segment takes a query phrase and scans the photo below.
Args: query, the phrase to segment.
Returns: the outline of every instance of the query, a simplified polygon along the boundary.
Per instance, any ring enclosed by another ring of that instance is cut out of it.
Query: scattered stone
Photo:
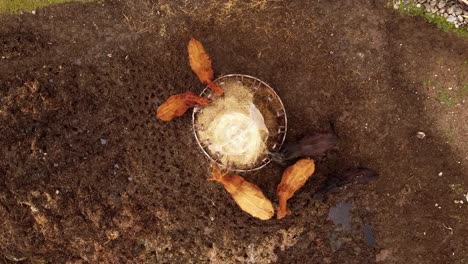
[[[108,140],[102,138],[101,137],[100,142],[102,145],[106,145],[108,141]]]
[[[419,131],[418,133],[417,131],[416,137],[420,139],[424,139],[426,136],[427,135],[423,132]]]
[[[457,19],[455,16],[451,15],[447,18],[448,23],[449,22],[452,23],[456,21]]]
[[[427,13],[431,13],[446,19],[450,23],[454,24],[456,28],[468,26],[468,10],[463,10],[461,6],[456,1],[452,0],[418,0],[400,1],[402,0],[394,2],[405,6],[413,4],[412,5],[418,8],[425,9]],[[468,2],[468,0],[460,0],[460,4],[464,1]]]
[[[454,12],[454,6],[452,6],[448,8],[447,11],[448,14],[453,14]]]
[[[443,172],[439,172],[438,175],[439,177],[443,176]]]

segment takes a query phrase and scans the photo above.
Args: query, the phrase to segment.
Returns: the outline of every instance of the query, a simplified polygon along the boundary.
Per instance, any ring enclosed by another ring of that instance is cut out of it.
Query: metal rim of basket
[[[284,128],[279,128],[282,135],[280,142],[276,143],[277,145],[273,146],[278,150],[280,150],[285,140],[287,131],[287,116],[284,105],[281,99],[273,88],[269,85],[263,81],[255,77],[249,75],[241,74],[228,74],[220,77],[213,81],[213,82],[217,83],[223,79],[228,78],[236,77],[240,77],[242,81],[246,78],[248,79],[252,79],[255,81],[260,83],[268,88],[273,94],[279,102],[281,106],[282,115],[284,115]],[[233,171],[243,172],[254,171],[261,169],[270,163],[272,160],[270,156],[268,152],[266,156],[263,160],[261,164],[255,167],[251,168],[247,168],[239,169],[231,167],[228,167],[212,157],[205,149],[198,137],[197,132],[195,126],[196,115],[200,108],[194,107],[192,114],[192,130],[197,142],[202,151],[211,161],[215,162],[218,166],[222,168],[226,168]],[[211,93],[210,89],[207,85],[200,94],[200,96],[209,96]],[[280,115],[278,110],[276,115]]]

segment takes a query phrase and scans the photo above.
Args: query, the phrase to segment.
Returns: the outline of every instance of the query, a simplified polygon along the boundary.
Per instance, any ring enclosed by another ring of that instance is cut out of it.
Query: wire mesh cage
[[[287,118],[284,106],[281,100],[274,90],[266,83],[254,77],[240,74],[232,74],[223,76],[213,81],[226,91],[223,97],[216,97],[207,86],[199,95],[213,100],[209,106],[203,108],[195,107],[193,113],[192,118],[194,134],[198,144],[206,155],[221,167],[233,171],[249,171],[261,169],[271,162],[270,154],[279,151],[285,139],[287,128]]]

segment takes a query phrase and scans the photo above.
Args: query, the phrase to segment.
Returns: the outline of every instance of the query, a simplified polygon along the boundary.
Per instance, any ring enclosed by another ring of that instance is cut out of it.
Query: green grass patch
[[[426,13],[424,9],[422,8],[420,8],[413,4],[406,4],[406,5],[401,3],[399,6],[399,9],[400,13],[411,16],[424,16]]]
[[[468,95],[468,84],[465,84],[462,88],[462,94],[464,95]]]
[[[450,93],[446,91],[442,91],[438,94],[437,98],[440,102],[444,104],[445,106],[450,107],[454,106],[456,104],[455,99],[449,94]]]
[[[468,99],[468,83],[465,83],[453,89],[448,89],[444,88],[440,85],[436,84],[431,80],[427,80],[423,82],[424,88],[428,90],[436,89],[436,96],[435,94],[436,99],[446,107],[450,108],[458,104],[463,102],[464,100]]]
[[[53,4],[57,4],[69,2],[91,2],[94,0],[0,0],[0,13],[17,13],[21,11],[30,11]]]
[[[405,4],[401,3],[399,6],[399,12],[405,15],[414,16],[421,16],[425,18],[429,22],[436,25],[436,27],[446,32],[452,32],[462,37],[468,38],[468,30],[462,27],[456,28],[454,24],[447,21],[446,18],[432,13],[427,12],[423,7],[417,7],[414,3]]]
[[[443,104],[448,107],[452,107],[457,104],[460,103],[467,98],[468,98],[468,84],[464,84],[458,91],[451,90],[447,91],[441,91],[438,93],[437,100],[441,102]]]

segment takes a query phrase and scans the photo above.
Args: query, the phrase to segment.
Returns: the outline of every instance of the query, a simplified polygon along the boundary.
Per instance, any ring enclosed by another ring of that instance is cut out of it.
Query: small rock
[[[439,172],[438,175],[439,177],[443,176],[443,172]]]
[[[438,7],[441,8],[445,7],[446,6],[446,2],[442,1],[438,3]]]
[[[464,20],[464,18],[460,15],[458,15],[457,18],[460,22],[463,22]]]
[[[120,233],[118,231],[114,230],[107,230],[106,233],[106,235],[109,240],[113,240],[117,239],[120,235]]]
[[[390,255],[391,251],[387,249],[384,249],[380,251],[376,256],[376,262],[381,262],[386,260]]]
[[[430,4],[427,3],[425,4],[424,5],[425,10],[430,10],[431,8]]]
[[[416,137],[420,139],[424,139],[426,136],[427,135],[423,132],[419,131],[418,133],[417,131]]]
[[[34,16],[36,14],[36,10],[32,10],[31,12]]]
[[[452,6],[448,8],[447,11],[448,14],[453,14],[454,12],[454,6]]]
[[[436,0],[432,0],[430,3],[431,8],[432,7],[435,7],[437,3],[437,1]]]
[[[108,140],[102,138],[101,137],[100,142],[102,145],[106,145],[108,141]]]
[[[205,227],[204,230],[204,234],[207,235],[211,234],[213,231],[213,229],[208,227]]]
[[[437,13],[438,12],[438,8],[436,6],[432,6],[434,7],[431,7],[430,12],[433,13]]]
[[[458,6],[455,6],[454,9],[454,14],[457,15],[457,16],[462,14],[463,13],[463,9],[462,11]]]
[[[457,19],[455,16],[451,15],[447,18],[447,22],[448,22],[452,23],[456,21]]]
[[[362,251],[360,247],[354,247],[354,251],[356,255],[359,255],[361,252]]]
[[[439,13],[442,14],[443,14],[447,11],[446,10],[445,8],[441,8],[440,10],[439,8]]]

